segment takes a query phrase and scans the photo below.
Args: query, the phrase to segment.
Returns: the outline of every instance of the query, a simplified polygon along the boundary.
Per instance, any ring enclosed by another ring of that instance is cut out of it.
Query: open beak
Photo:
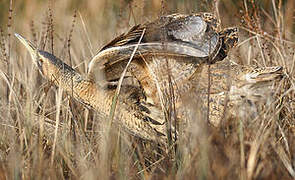
[[[279,79],[283,77],[283,67],[279,66],[274,66],[276,67],[266,67],[259,69],[258,68],[258,72],[254,73],[251,74],[252,77],[251,78],[257,82],[263,82],[272,81],[276,79]]]

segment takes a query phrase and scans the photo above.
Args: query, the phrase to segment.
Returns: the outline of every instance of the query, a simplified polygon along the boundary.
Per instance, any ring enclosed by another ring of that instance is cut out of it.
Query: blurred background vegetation
[[[51,124],[55,123],[55,95],[56,89],[50,87],[50,83],[42,79],[30,61],[27,52],[13,37],[14,32],[21,34],[38,45],[62,59],[82,73],[86,71],[88,62],[99,50],[103,45],[135,24],[153,20],[162,15],[174,13],[194,13],[202,11],[212,12],[220,18],[223,27],[236,26],[240,28],[240,44],[232,53],[236,55],[233,59],[236,63],[266,66],[283,66],[290,79],[294,80],[294,47],[287,49],[294,45],[295,19],[295,0],[160,0],[47,0],[26,0],[22,1],[0,0],[0,71],[1,75],[0,88],[0,119],[2,119],[0,139],[0,180],[4,169],[10,171],[11,177],[32,177],[45,174],[50,179],[66,179],[70,177],[80,177],[95,174],[100,177],[100,172],[105,170],[98,158],[99,151],[97,147],[99,136],[87,127],[100,126],[94,113],[78,103],[74,103],[75,108],[69,107],[68,98],[64,98],[65,104],[62,108],[61,128],[59,132],[58,151],[53,169],[49,164],[49,159],[45,154],[51,151],[51,146],[42,142],[38,124],[40,112],[47,118],[52,119]],[[293,167],[295,166],[294,155],[295,140],[294,135],[295,94],[292,90],[288,90],[288,96],[282,112],[284,121],[276,121],[283,124],[280,128],[276,128],[274,133],[260,144],[254,139],[259,135],[255,134],[258,127],[245,128],[245,154],[240,155],[240,143],[237,132],[240,127],[227,126],[233,132],[224,139],[213,139],[212,144],[213,153],[207,153],[214,161],[219,162],[216,166],[212,166],[211,176],[207,176],[210,171],[203,170],[198,163],[206,165],[207,157],[197,153],[198,149],[204,148],[198,144],[185,144],[192,151],[185,154],[183,169],[179,168],[178,178],[187,177],[196,177],[196,173],[202,174],[197,177],[218,177],[214,171],[222,177],[225,173],[230,177],[245,177],[242,160],[249,162],[256,161],[257,173],[252,177],[269,179],[275,174],[279,177],[287,177],[291,179],[283,164],[287,162],[284,155],[278,156],[280,150],[286,147],[288,156]],[[150,177],[144,169],[142,176],[135,167],[137,159],[130,156],[136,154],[134,149],[130,147],[129,152],[118,158],[120,163],[113,165],[113,177],[124,179],[121,173],[128,168],[135,179],[139,177]],[[158,166],[158,154],[156,160],[151,162],[168,172],[178,171],[163,162]],[[78,129],[74,132],[68,128],[72,118],[81,120]],[[283,146],[275,152],[270,147],[275,147],[274,142]],[[9,85],[13,86],[16,95],[9,95]],[[258,120],[265,120],[268,116],[262,117]],[[77,141],[73,141],[75,136],[77,132]],[[215,149],[216,143],[221,149]],[[123,167],[126,162],[131,164]],[[40,159],[36,154],[42,154]],[[42,41],[43,36],[48,38]],[[292,89],[293,84],[287,87]],[[90,132],[90,136],[84,135]],[[268,125],[264,125],[266,130]]]
[[[69,24],[67,17],[59,15],[65,15],[72,16],[75,10],[82,14],[86,21],[91,22],[89,28],[98,33],[101,28],[108,26],[122,26],[131,25],[153,19],[161,14],[182,13],[191,13],[205,11],[214,12],[217,6],[223,25],[228,26],[243,23],[245,13],[249,12],[255,19],[254,15],[259,18],[263,26],[272,26],[267,23],[276,23],[276,21],[281,21],[282,28],[287,28],[288,33],[294,33],[294,17],[295,1],[291,0],[217,0],[166,0],[109,0],[91,1],[69,0],[54,0],[50,1],[38,0],[28,0],[24,1],[12,1],[13,11],[13,23],[15,28],[17,29],[25,25],[29,26],[29,21],[32,20],[36,21],[45,16],[48,10],[48,4],[51,4],[54,14],[55,21],[62,20],[65,24]],[[10,0],[0,0],[0,26],[5,26],[8,20]],[[254,8],[259,11],[254,12]]]
[[[75,20],[77,24],[72,35],[81,37],[86,28],[90,38],[89,40],[92,45],[90,56],[97,52],[101,46],[117,35],[127,30],[135,24],[150,21],[164,14],[179,13],[192,13],[204,11],[212,12],[218,16],[221,20],[223,27],[232,26],[237,26],[245,28],[250,32],[282,38],[288,40],[294,40],[294,30],[295,32],[294,18],[295,0],[261,0],[257,1],[253,0],[165,0],[107,0],[91,1],[69,0],[51,0],[47,1],[41,0],[12,1],[8,0],[0,0],[0,25],[4,35],[8,34],[6,28],[9,23],[9,10],[10,2],[12,5],[11,27],[10,32],[17,32],[26,35],[30,34],[31,38],[35,34],[34,40],[39,38],[41,33],[48,29],[48,19],[52,19],[54,26],[54,39],[61,41],[66,41],[71,29],[74,14],[77,11]],[[75,37],[72,42],[75,44]],[[48,16],[52,13],[52,17]]]

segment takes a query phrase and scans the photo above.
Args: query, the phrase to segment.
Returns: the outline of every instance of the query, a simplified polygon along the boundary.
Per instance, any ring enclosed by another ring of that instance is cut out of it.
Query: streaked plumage
[[[19,35],[15,36],[26,46],[32,56],[33,61],[44,77],[63,89],[79,101],[91,107],[106,117],[109,114],[116,85],[116,81],[120,76],[134,48],[138,42],[141,35],[145,32],[141,43],[128,72],[130,77],[138,80],[141,86],[125,83],[122,87],[122,92],[119,99],[119,104],[115,116],[116,121],[128,132],[143,139],[165,143],[167,138],[167,133],[164,115],[157,103],[158,99],[157,92],[163,90],[167,87],[167,77],[172,76],[175,88],[180,87],[176,94],[179,97],[193,88],[190,87],[186,88],[192,78],[199,74],[200,65],[214,63],[222,60],[227,56],[228,50],[234,46],[237,42],[237,29],[235,28],[220,30],[218,20],[208,13],[190,15],[171,15],[162,17],[153,22],[133,27],[129,32],[116,38],[104,47],[93,60],[89,65],[89,73],[88,77],[84,77],[56,57],[47,52],[39,50],[31,43]],[[106,81],[100,81],[94,73],[100,72],[106,79]],[[160,83],[159,89],[155,86]]]
[[[94,109],[104,117],[107,118],[110,112],[112,101],[114,94],[114,88],[108,89],[97,86],[94,82],[89,80],[81,75],[72,68],[53,55],[45,51],[39,50],[30,42],[16,33],[16,37],[26,46],[32,57],[33,62],[38,68],[43,77],[48,80],[53,82],[57,86],[62,88],[70,95],[71,95],[80,102]],[[136,87],[128,86],[129,85],[122,87],[122,91],[123,97],[119,97],[118,104],[119,108],[115,114],[115,121],[119,123],[124,129],[130,133],[143,139],[149,140],[157,142],[165,143],[166,126],[156,124],[147,116],[143,113],[149,108],[146,108],[142,105],[137,103],[141,90]]]
[[[186,91],[182,88],[186,81],[190,79],[195,72],[199,65],[215,63],[224,59],[227,55],[229,49],[235,46],[238,40],[238,29],[234,27],[221,30],[219,22],[211,13],[198,13],[189,15],[175,14],[161,17],[152,22],[134,26],[130,31],[119,36],[102,48],[102,49],[92,60],[89,64],[89,78],[95,81],[104,74],[107,81],[112,82],[117,80],[126,66],[131,54],[144,31],[143,38],[129,68],[129,72],[128,76],[132,76],[139,81],[149,102],[156,105],[160,103],[158,89],[164,92],[167,87],[169,76],[173,79],[173,88],[183,93]]]
[[[221,61],[214,64],[210,65],[210,92],[208,92],[208,65],[204,65],[199,71],[198,75],[191,79],[187,85],[189,90],[188,93],[182,95],[182,100],[187,101],[193,99],[194,101],[199,103],[200,107],[205,114],[207,114],[208,108],[208,94],[210,98],[209,109],[209,119],[211,124],[218,127],[225,113],[232,117],[238,117],[240,112],[248,115],[246,116],[254,116],[258,108],[255,104],[265,104],[269,101],[274,101],[273,95],[276,89],[275,83],[281,80],[283,76],[283,68],[279,66],[271,67],[263,67],[259,68],[250,66],[244,66],[233,63],[229,63],[225,61]],[[179,111],[181,113],[186,109],[181,109],[181,105]]]

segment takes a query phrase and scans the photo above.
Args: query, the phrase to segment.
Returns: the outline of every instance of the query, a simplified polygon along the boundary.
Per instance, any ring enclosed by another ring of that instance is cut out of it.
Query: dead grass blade
[[[58,134],[58,130],[60,119],[60,110],[62,98],[62,92],[63,92],[62,88],[58,88],[58,91],[56,95],[56,104],[57,108],[55,109],[57,109],[56,114],[56,123],[55,127],[54,138],[52,150],[51,155],[51,165],[53,168],[54,161],[55,151],[57,143]]]
[[[126,66],[124,70],[121,75],[120,79],[119,79],[117,88],[114,96],[112,102],[112,104],[109,117],[110,122],[108,123],[110,123],[109,127],[111,127],[111,123],[114,117],[116,107],[117,103],[118,96],[119,96],[123,80],[127,72],[127,70],[137,50],[141,42],[145,32],[145,29],[144,29],[138,42],[134,49]]]
[[[87,38],[88,44],[90,51],[92,57],[94,57],[93,49],[92,44],[90,40],[90,37],[88,31],[87,31],[85,23],[83,18],[79,10],[78,12],[79,16],[82,23],[83,29],[85,34]]]

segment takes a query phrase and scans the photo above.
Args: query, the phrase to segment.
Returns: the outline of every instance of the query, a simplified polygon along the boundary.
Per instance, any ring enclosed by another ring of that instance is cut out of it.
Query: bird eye
[[[38,58],[40,59],[36,62],[38,67],[41,68],[42,68],[43,60],[42,58]]]
[[[208,26],[207,25],[205,32],[208,33],[210,31],[210,27]]]

